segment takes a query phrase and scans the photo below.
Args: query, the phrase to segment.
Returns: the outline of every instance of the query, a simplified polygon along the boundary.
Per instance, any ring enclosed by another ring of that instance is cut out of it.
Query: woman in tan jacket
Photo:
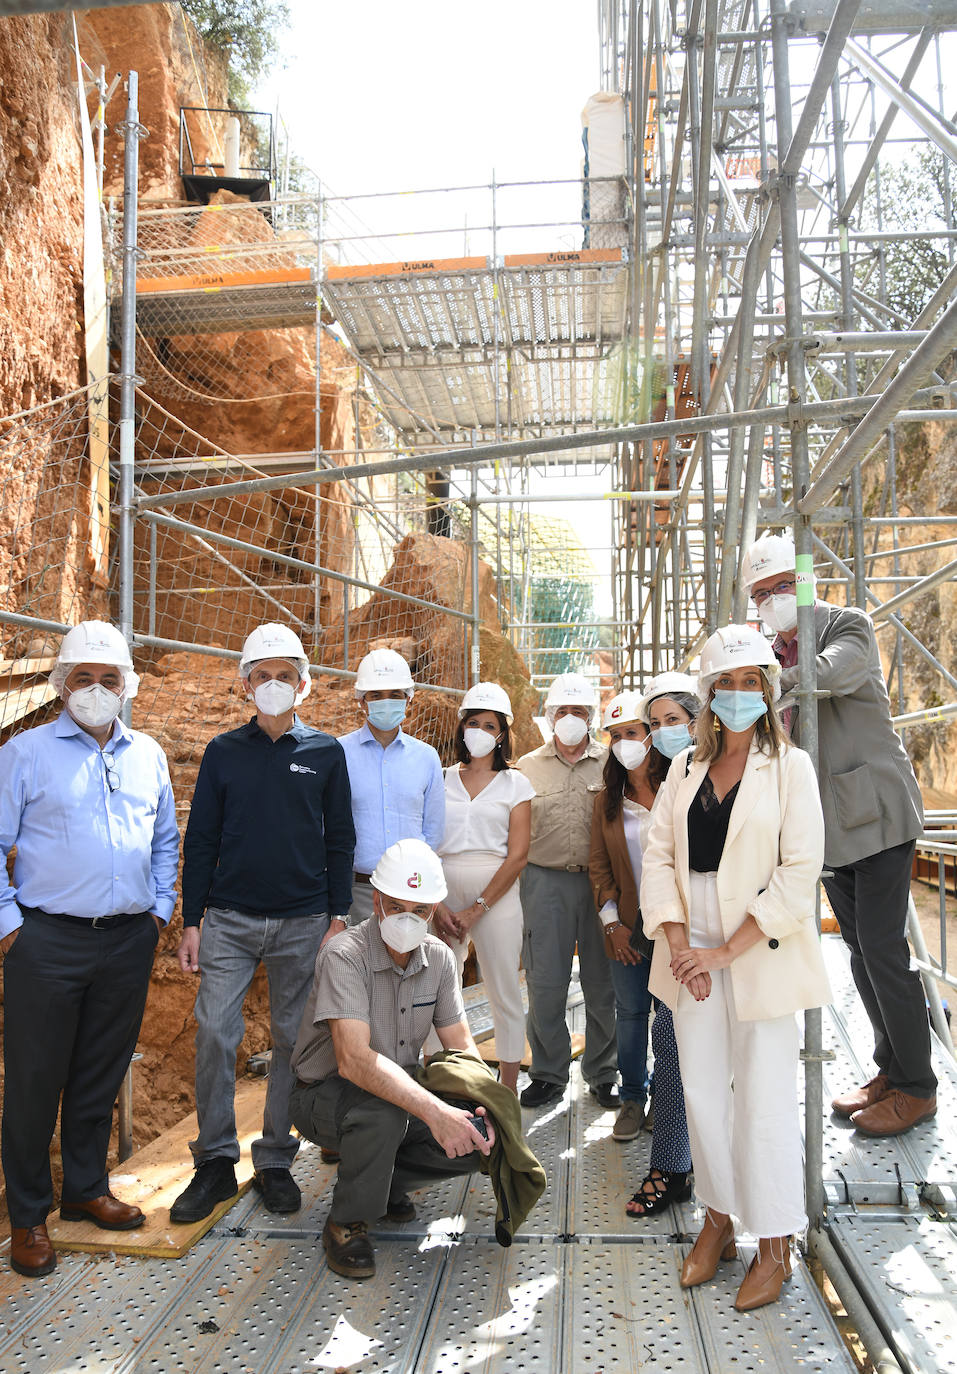
[[[824,828],[816,780],[809,757],[786,741],[773,706],[780,669],[765,637],[747,626],[728,626],[712,635],[702,651],[695,751],[677,756],[659,796],[643,865],[641,904],[645,933],[655,940],[650,986],[673,1010],[685,1093],[698,1199],[705,1205],[705,1223],[682,1269],[681,1286],[692,1287],[712,1278],[720,1260],[735,1257],[733,1214],[759,1241],[758,1252],[739,1290],[735,1306],[746,1311],[776,1300],[790,1272],[789,1237],[806,1226],[797,1095],[798,1051],[796,1012],[831,999],[815,923],[815,890],[823,859]]]

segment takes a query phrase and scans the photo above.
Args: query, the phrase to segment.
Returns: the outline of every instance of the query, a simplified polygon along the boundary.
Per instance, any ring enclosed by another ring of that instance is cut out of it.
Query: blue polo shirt
[[[185,837],[182,887],[184,926],[198,926],[209,905],[274,918],[318,914],[343,915],[350,909],[355,838],[348,773],[342,748],[334,737],[295,720],[291,729],[274,741],[253,721],[214,738],[206,748],[197,780]]]

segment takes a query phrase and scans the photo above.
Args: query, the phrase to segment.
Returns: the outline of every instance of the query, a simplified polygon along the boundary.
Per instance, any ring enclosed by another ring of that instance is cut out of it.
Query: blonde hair
[[[697,718],[695,736],[696,744],[694,761],[709,763],[720,757],[724,751],[725,733],[713,712],[711,705],[716,686],[712,684],[709,688],[707,701],[702,707]],[[763,698],[768,712],[757,721],[755,730],[758,746],[761,751],[772,756],[780,751],[782,747],[791,747],[791,743],[784,730],[774,703],[772,687],[762,667],[761,672]]]

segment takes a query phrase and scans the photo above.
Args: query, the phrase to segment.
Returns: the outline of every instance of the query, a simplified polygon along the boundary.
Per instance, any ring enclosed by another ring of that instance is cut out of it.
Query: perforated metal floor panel
[[[304,1144],[295,1165],[304,1208],[286,1219],[268,1214],[256,1193],[244,1198],[183,1260],[174,1261],[62,1256],[56,1274],[39,1281],[0,1281],[0,1371],[112,1371],[118,1374],[234,1374],[300,1374],[320,1370],[388,1371],[392,1374],[513,1374],[595,1374],[624,1370],[791,1374],[796,1369],[851,1374],[853,1365],[807,1271],[799,1264],[779,1303],[752,1315],[735,1314],[732,1302],[754,1248],[744,1244],[738,1261],[721,1265],[714,1281],[688,1293],[678,1285],[681,1262],[701,1221],[690,1203],[644,1223],[627,1218],[623,1206],[647,1170],[650,1135],[623,1144],[612,1140],[613,1112],[603,1110],[586,1090],[577,1061],[561,1101],[523,1115],[527,1136],[546,1169],[549,1188],[508,1250],[493,1243],[494,1196],[484,1176],[453,1180],[416,1194],[417,1219],[401,1227],[379,1222],[371,1227],[378,1274],[363,1282],[347,1281],[330,1272],[320,1243],[336,1168],[322,1164],[318,1148]],[[928,1233],[941,1250],[913,1263],[942,1278],[957,1248],[957,1235]],[[585,1009],[575,988],[568,1016],[571,1030],[583,1030]],[[928,1311],[908,1297],[901,1320],[925,1321]],[[922,1240],[916,1230],[901,1237]]]
[[[934,1067],[938,1078],[938,1117],[897,1138],[882,1140],[863,1138],[850,1124],[826,1112],[824,1130],[825,1180],[850,1189],[854,1201],[895,1204],[900,1201],[900,1184],[918,1185],[926,1182],[953,1187],[957,1184],[957,1138],[950,1124],[957,1120],[957,1064],[932,1037]],[[824,1103],[870,1079],[876,1071],[870,1056],[873,1045],[873,1033],[851,978],[847,948],[838,936],[829,936],[822,940],[835,1000],[823,1019],[825,1048],[833,1050],[836,1058],[824,1065]]]
[[[873,1217],[850,1215],[835,1218],[830,1229],[832,1240],[868,1301],[905,1369],[912,1374],[955,1374],[957,1367],[957,1231],[954,1226],[920,1217]]]

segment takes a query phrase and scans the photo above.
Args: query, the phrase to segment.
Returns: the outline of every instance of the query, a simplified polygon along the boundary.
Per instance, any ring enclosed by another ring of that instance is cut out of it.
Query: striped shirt
[[[312,988],[305,1008],[291,1062],[292,1069],[303,1082],[319,1082],[338,1071],[329,1020],[358,1020],[369,1024],[371,1049],[407,1069],[413,1069],[430,1029],[452,1026],[465,1018],[455,959],[449,947],[431,934],[412,952],[404,970],[395,964],[380,935],[376,915],[338,934],[320,950]]]

